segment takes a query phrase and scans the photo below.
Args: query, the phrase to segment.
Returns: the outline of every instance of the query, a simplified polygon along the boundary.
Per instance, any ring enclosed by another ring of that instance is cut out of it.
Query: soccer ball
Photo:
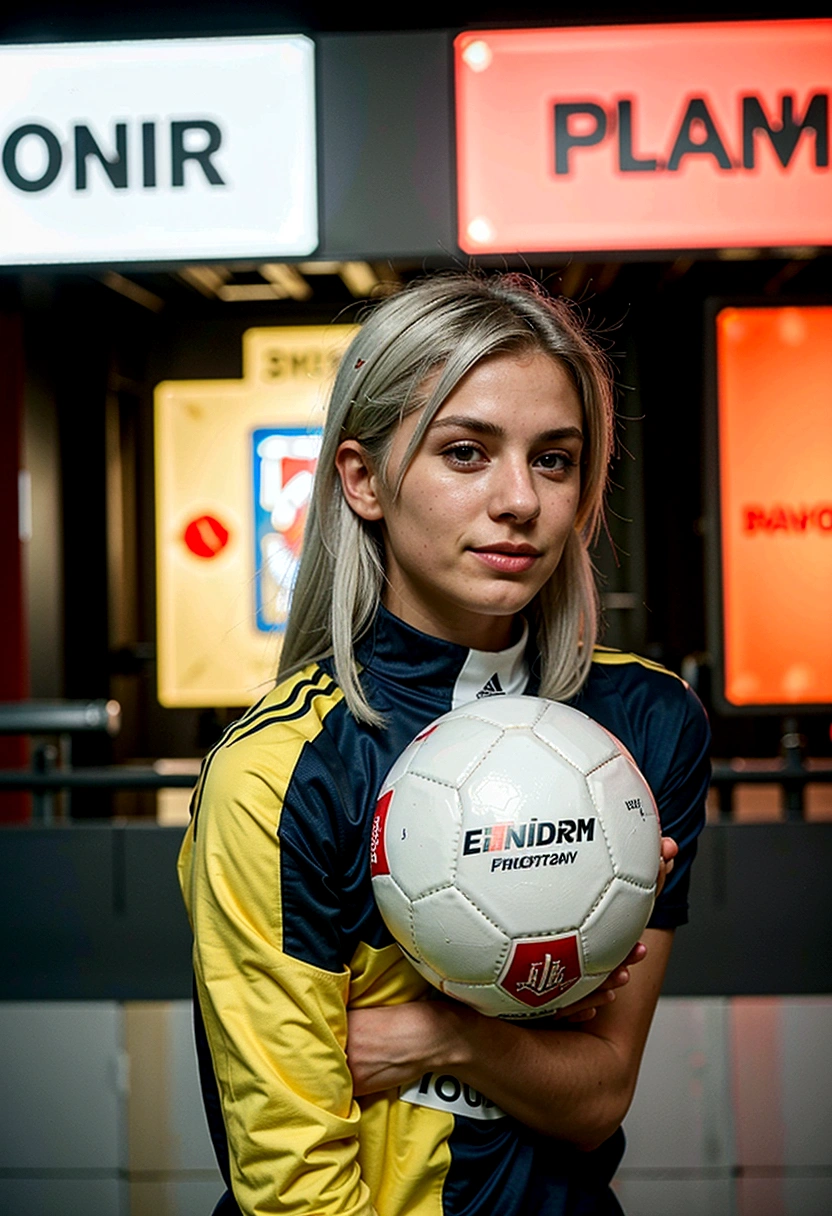
[[[441,991],[490,1016],[542,1017],[589,994],[626,957],[647,924],[655,897],[660,855],[660,823],[650,788],[622,743],[580,711],[542,698],[493,695],[437,718],[412,741],[390,770],[381,789],[372,825],[370,861],[374,894],[385,923],[417,970]]]

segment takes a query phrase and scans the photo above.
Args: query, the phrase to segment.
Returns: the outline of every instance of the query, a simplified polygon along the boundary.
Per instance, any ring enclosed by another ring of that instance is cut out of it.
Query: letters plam
[[[829,165],[830,91],[832,87],[832,20],[790,20],[467,32],[455,39],[459,243],[468,254],[562,251],[677,249],[828,244],[832,238],[832,172]]]
[[[738,707],[822,705],[832,703],[832,438],[832,307],[724,307],[717,315],[717,360],[722,604],[725,702]]]

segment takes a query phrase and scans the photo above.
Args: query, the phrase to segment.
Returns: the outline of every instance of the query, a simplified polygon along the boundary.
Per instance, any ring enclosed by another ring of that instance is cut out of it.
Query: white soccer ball
[[[652,793],[627,750],[613,735],[578,710],[542,698],[494,695],[445,714],[421,732],[399,757],[383,783],[372,826],[371,871],[375,898],[387,926],[418,971],[437,988],[490,1016],[542,1017],[589,994],[625,958],[645,928],[653,907],[660,859],[660,822]]]

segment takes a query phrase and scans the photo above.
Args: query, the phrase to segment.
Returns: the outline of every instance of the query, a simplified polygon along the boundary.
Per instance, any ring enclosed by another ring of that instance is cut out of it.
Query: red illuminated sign
[[[517,251],[615,250],[822,244],[832,242],[832,174],[829,163],[829,115],[832,86],[832,20],[797,20],[568,29],[467,32],[456,39],[459,244],[468,253],[509,253]]]
[[[722,308],[717,317],[717,380],[724,698],[728,705],[745,708],[832,704],[832,429],[832,307],[798,307]]]

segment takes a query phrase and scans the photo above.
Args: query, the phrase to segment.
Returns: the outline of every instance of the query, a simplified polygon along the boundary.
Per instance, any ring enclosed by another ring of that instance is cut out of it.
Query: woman
[[[333,391],[277,687],[227,732],[203,767],[179,868],[195,935],[196,1019],[203,1091],[218,1157],[230,1191],[217,1211],[414,1216],[526,1216],[620,1211],[607,1186],[622,1152],[621,1130],[677,924],[686,920],[686,890],[707,785],[707,726],[700,706],[682,681],[650,663],[596,647],[596,595],[587,548],[598,527],[611,444],[611,389],[603,360],[566,310],[524,279],[451,276],[425,280],[377,306],[344,357]],[[498,693],[529,692],[572,702],[616,734],[634,755],[657,797],[663,824],[664,887],[642,945],[598,992],[544,1027],[486,1019],[455,1001],[432,1000],[380,920],[369,889],[368,836],[377,791],[390,764],[421,727],[456,704]]]

